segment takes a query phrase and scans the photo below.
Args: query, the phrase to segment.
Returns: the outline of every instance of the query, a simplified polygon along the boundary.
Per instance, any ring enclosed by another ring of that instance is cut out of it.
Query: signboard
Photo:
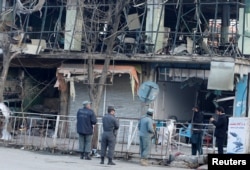
[[[234,113],[234,117],[246,117],[246,106],[247,100],[246,102],[247,98],[247,90],[246,90],[247,88],[248,80],[247,76],[244,75],[242,79],[237,83],[236,87],[235,102]]]
[[[233,117],[229,118],[228,132],[227,147],[227,153],[234,154],[241,154],[248,153],[249,151],[249,138],[250,118],[240,117]]]
[[[211,63],[209,76],[208,78],[208,82],[207,89],[216,90],[228,90],[233,91],[234,87],[234,63],[226,62],[218,62],[212,61]]]
[[[154,82],[149,81],[142,83],[140,87],[139,88],[138,93],[139,99],[145,103],[150,103],[155,100],[159,92],[159,86]]]

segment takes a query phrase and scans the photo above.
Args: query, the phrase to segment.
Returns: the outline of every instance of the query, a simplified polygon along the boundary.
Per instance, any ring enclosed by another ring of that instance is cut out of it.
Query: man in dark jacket
[[[198,151],[199,156],[203,154],[202,147],[202,145],[203,125],[202,126],[203,120],[203,115],[200,111],[198,106],[194,106],[192,110],[193,111],[192,126],[191,144],[192,146],[192,155],[196,155]]]
[[[227,136],[227,131],[228,121],[226,116],[224,112],[224,108],[220,106],[221,107],[216,108],[216,110],[215,111],[218,116],[218,120],[217,121],[213,118],[214,117],[210,118],[210,122],[214,124],[215,126],[215,131],[214,135],[216,138],[216,142],[218,149],[218,154],[223,154],[223,146]]]
[[[83,104],[83,108],[79,109],[77,113],[77,132],[79,135],[79,149],[81,153],[81,159],[91,160],[90,156],[91,148],[91,144],[93,133],[93,127],[97,122],[96,116],[92,109],[91,108],[91,102],[87,101],[84,101]]]
[[[119,123],[117,119],[116,117],[115,119],[115,108],[112,106],[108,106],[108,113],[104,115],[104,116],[102,119],[103,126],[103,130],[101,142],[101,160],[100,164],[104,164],[104,159],[106,155],[107,149],[108,147],[108,156],[107,154],[108,160],[108,165],[115,165],[115,164],[112,160],[113,158],[116,141],[116,132],[119,128]]]

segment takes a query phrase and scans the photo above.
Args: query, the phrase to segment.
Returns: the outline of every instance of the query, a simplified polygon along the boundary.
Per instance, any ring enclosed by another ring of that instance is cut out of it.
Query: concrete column
[[[164,8],[163,11],[161,14],[162,7],[163,9],[164,7],[164,5],[162,5],[162,1],[160,0],[147,0],[147,8],[146,27],[146,34],[147,36],[146,43],[155,45],[155,51],[153,52],[156,52],[161,49],[163,48],[164,37],[164,33],[163,33],[165,29],[164,27]],[[160,24],[159,28],[158,30],[158,26]],[[157,42],[156,39],[156,37],[157,38]],[[159,32],[160,32],[162,33],[158,33]],[[156,35],[158,34],[158,36]],[[156,41],[156,44],[155,42]]]
[[[78,6],[77,0],[68,0],[67,3],[66,19],[65,30],[65,34],[64,49],[67,50],[81,51],[82,33],[82,24],[83,26],[82,12]]]
[[[227,5],[223,5],[222,15],[222,19],[221,34],[221,42],[224,43],[228,43],[229,41],[229,34],[230,18],[230,5],[226,4]]]

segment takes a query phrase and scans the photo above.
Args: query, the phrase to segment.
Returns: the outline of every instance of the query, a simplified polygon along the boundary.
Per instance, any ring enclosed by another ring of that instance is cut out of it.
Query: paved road
[[[140,166],[138,162],[127,161],[121,160],[113,160],[117,165],[113,166],[109,165],[103,165],[99,164],[100,160],[99,158],[94,158],[90,161],[86,160],[80,160],[78,156],[72,155],[62,155],[37,152],[28,151],[20,149],[8,148],[0,146],[0,169],[3,170],[61,170],[105,170],[109,169],[114,170],[143,170],[161,170],[165,169],[172,170],[187,170],[183,168],[176,168],[164,166],[150,165],[152,166],[144,167]]]

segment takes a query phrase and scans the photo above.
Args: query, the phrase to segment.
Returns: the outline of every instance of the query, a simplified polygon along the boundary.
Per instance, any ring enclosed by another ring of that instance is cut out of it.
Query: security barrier
[[[76,117],[74,116],[50,115],[46,114],[26,113],[16,112],[7,119],[2,116],[0,117],[1,137],[0,143],[41,150],[49,149],[53,151],[58,150],[66,152],[78,152],[78,135],[76,131]],[[190,142],[186,138],[186,136],[182,136],[181,131],[187,126],[182,123],[177,123],[170,119],[171,120],[155,120],[155,134],[152,140],[151,157],[156,158],[163,159],[174,153],[179,152],[189,155],[191,154]],[[139,150],[138,123],[138,119],[119,118],[120,127],[117,133],[116,156],[124,156],[139,155]],[[203,124],[203,146],[204,154],[210,152],[214,152],[215,148],[213,137],[214,127],[210,124]],[[98,121],[96,129],[98,129],[98,134],[97,154],[100,149],[101,136],[102,132],[102,126],[101,117],[98,117]],[[8,139],[3,139],[3,133],[9,135]],[[7,121],[8,125],[4,126]]]

